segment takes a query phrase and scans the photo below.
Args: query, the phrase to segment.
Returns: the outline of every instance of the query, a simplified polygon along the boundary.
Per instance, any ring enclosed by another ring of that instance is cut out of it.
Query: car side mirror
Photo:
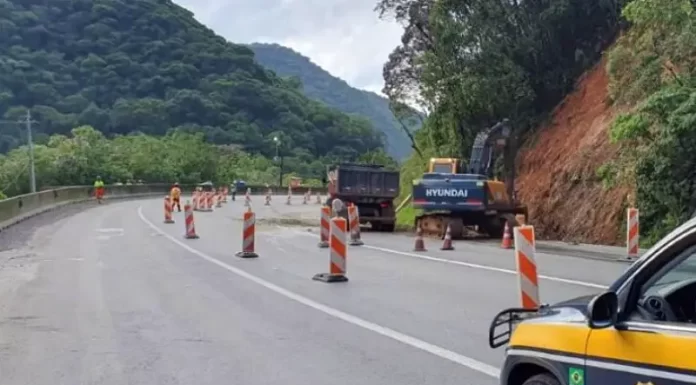
[[[615,292],[607,291],[596,296],[589,302],[587,310],[589,327],[593,329],[601,329],[610,327],[615,325],[617,321],[618,311],[618,297]]]

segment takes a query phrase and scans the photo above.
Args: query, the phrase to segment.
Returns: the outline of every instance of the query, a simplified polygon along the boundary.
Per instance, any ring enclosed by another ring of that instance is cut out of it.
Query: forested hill
[[[258,62],[284,76],[293,76],[299,78],[303,84],[305,94],[311,98],[325,103],[344,112],[363,116],[369,118],[375,127],[386,135],[386,148],[388,153],[398,159],[405,159],[411,152],[411,142],[390,110],[388,100],[374,93],[353,88],[344,81],[332,75],[303,55],[287,47],[276,44],[262,44],[256,43],[249,46],[255,52]]]
[[[258,64],[249,47],[229,43],[195,20],[192,13],[168,0],[61,0],[39,1],[0,0],[0,116],[7,121],[14,121],[31,106],[38,131],[43,134],[65,134],[79,125],[90,125],[107,134],[125,134],[137,131],[160,136],[172,129],[204,132],[209,140],[221,144],[238,144],[252,152],[273,156],[277,150],[272,137],[280,134],[283,152],[309,163],[323,156],[352,158],[382,145],[380,136],[367,119],[352,117],[306,98],[294,82],[285,80]],[[12,124],[1,124],[0,152],[19,145],[18,127]]]

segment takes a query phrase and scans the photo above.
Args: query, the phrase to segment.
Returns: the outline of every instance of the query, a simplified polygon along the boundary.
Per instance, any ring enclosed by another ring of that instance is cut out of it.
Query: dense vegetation
[[[384,18],[395,18],[405,26],[401,45],[395,48],[384,67],[385,93],[395,105],[414,100],[430,113],[422,129],[416,133],[416,154],[408,161],[402,175],[403,191],[409,192],[412,177],[423,171],[426,159],[432,156],[468,158],[473,139],[478,132],[505,118],[510,119],[514,130],[513,146],[517,147],[573,87],[576,79],[601,57],[603,50],[612,42],[620,27],[621,0],[591,0],[579,1],[557,0],[526,1],[454,0],[378,0],[377,10]],[[506,164],[504,168],[508,178],[514,164]]]
[[[279,166],[261,155],[252,155],[224,146],[217,146],[206,142],[202,133],[195,134],[178,132],[156,137],[143,134],[134,134],[108,139],[100,132],[89,126],[82,126],[72,130],[70,136],[52,135],[44,144],[35,146],[35,156],[37,188],[65,185],[90,185],[98,174],[103,176],[106,183],[137,181],[171,183],[178,181],[182,183],[197,183],[208,180],[220,183],[229,183],[236,179],[241,179],[250,183],[278,185]],[[27,192],[29,188],[28,168],[29,154],[26,147],[19,147],[0,157],[0,189],[10,196]],[[312,186],[320,185],[321,180],[304,178],[303,183]],[[296,174],[286,174],[283,181],[285,185]]]
[[[633,107],[631,112],[618,116],[611,129],[612,139],[624,144],[622,156],[602,169],[601,173],[610,184],[617,183],[628,184],[636,190],[636,204],[640,208],[642,233],[646,244],[650,244],[692,216],[696,210],[696,134],[696,2],[688,0],[633,0],[622,10],[631,27],[610,52],[608,67],[611,78],[610,89],[612,100],[619,106]]]
[[[385,98],[374,93],[353,88],[344,81],[335,77],[314,63],[310,59],[287,47],[275,44],[252,44],[248,46],[253,50],[259,63],[281,75],[295,77],[301,82],[304,92],[308,97],[325,103],[346,113],[355,114],[369,118],[375,127],[385,134],[386,141],[385,145],[387,153],[396,158],[402,160],[409,156],[412,152],[411,143],[405,131],[414,132],[420,125],[420,121],[416,121],[416,127],[403,126],[395,117],[390,108],[389,101]]]
[[[0,115],[4,120],[0,127],[0,152],[5,152],[23,143],[23,127],[14,123],[30,107],[36,121],[37,141],[48,145],[50,134],[68,134],[74,127],[89,125],[108,136],[140,132],[150,135],[164,135],[173,131],[200,133],[212,144],[232,144],[250,153],[271,157],[278,151],[285,156],[287,166],[306,176],[319,176],[326,161],[338,159],[354,160],[366,152],[380,152],[383,138],[366,119],[347,115],[306,98],[297,83],[280,77],[256,63],[252,51],[247,47],[229,43],[195,21],[191,13],[167,0],[70,0],[34,1],[0,0]],[[280,137],[280,147],[272,140],[276,136]]]

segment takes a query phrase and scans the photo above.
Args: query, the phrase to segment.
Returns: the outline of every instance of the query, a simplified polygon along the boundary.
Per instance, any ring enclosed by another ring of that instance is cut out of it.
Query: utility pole
[[[32,120],[30,108],[26,112],[25,118],[17,121],[6,121],[4,120],[0,121],[0,124],[25,124],[27,132],[27,137],[29,153],[30,163],[29,167],[30,169],[30,191],[35,194],[36,190],[35,164],[34,155],[34,151],[32,129],[32,124],[39,122]]]
[[[30,166],[30,189],[31,193],[35,193],[36,191],[35,163],[34,156],[33,136],[32,133],[32,124],[37,122],[32,119],[31,114],[31,110],[27,108],[25,119],[18,122],[26,124],[28,146],[29,150]]]

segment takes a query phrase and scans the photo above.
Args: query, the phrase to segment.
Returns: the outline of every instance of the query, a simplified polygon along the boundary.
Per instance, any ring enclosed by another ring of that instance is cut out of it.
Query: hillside
[[[293,76],[301,80],[305,94],[311,98],[325,103],[346,113],[356,114],[370,119],[374,127],[380,130],[386,137],[386,151],[394,157],[401,160],[407,157],[412,151],[410,141],[389,108],[389,101],[385,98],[374,93],[353,88],[344,81],[332,75],[314,63],[310,59],[291,49],[277,44],[262,44],[256,43],[248,46],[254,51],[258,62],[283,76]],[[418,128],[412,127],[412,131]]]
[[[540,238],[608,244],[622,244],[626,235],[621,226],[626,206],[626,196],[632,191],[626,187],[607,188],[597,172],[604,164],[618,156],[619,146],[610,142],[609,128],[616,114],[615,110],[608,102],[608,78],[605,59],[579,80],[575,91],[565,98],[553,113],[551,122],[540,128],[518,156],[518,177],[516,185],[520,198],[530,209],[530,220]]]
[[[278,135],[281,140],[280,154],[291,157],[285,165],[316,173],[322,170],[321,157],[353,159],[366,152],[382,147],[380,135],[366,119],[349,116],[305,97],[297,86],[259,65],[248,47],[229,43],[195,20],[192,13],[168,0],[53,0],[49,2],[30,2],[15,0],[0,0],[0,116],[11,122],[24,114],[24,107],[32,107],[39,141],[51,134],[68,134],[73,127],[89,125],[110,136],[138,131],[146,134],[162,135],[171,130],[203,132],[209,141],[220,144],[236,144],[251,152],[273,157],[277,149],[272,137]],[[19,127],[4,123],[0,128],[0,151],[4,152],[20,143]]]
[[[631,203],[640,210],[641,243],[647,247],[696,213],[696,160],[692,155],[696,148],[696,22],[693,1],[681,0],[665,3],[658,0],[644,0],[628,3],[622,13],[631,26],[605,54],[605,59],[580,81],[575,92],[568,96],[554,113],[552,121],[538,132],[518,158],[520,175],[519,182],[520,196],[531,208],[533,222],[543,237],[604,244],[625,245],[625,208]]]

